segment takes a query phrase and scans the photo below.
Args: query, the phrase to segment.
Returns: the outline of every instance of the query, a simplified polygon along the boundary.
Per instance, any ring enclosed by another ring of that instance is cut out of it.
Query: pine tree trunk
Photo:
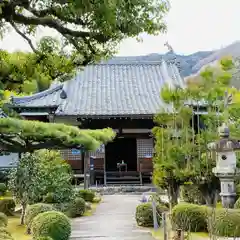
[[[22,203],[21,206],[22,206],[22,210],[21,214],[20,223],[22,225],[24,225],[24,221],[25,217],[26,209],[27,204],[26,203]]]
[[[168,195],[170,207],[170,212],[174,206],[178,204],[179,190],[180,186],[179,185],[175,183],[176,184],[173,184],[169,185],[168,191]]]

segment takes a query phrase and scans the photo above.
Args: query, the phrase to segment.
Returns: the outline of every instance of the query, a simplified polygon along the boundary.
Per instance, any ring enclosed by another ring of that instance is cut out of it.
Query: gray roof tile
[[[7,116],[2,110],[0,107],[0,118],[6,118]]]
[[[118,115],[151,115],[156,113],[162,108],[168,108],[163,102],[160,97],[160,90],[164,84],[177,85],[181,86],[183,82],[175,66],[168,66],[164,63],[154,62],[143,62],[145,63],[109,64],[100,64],[88,66],[82,71],[77,74],[75,78],[41,93],[28,97],[13,98],[13,103],[18,106],[32,107],[55,106],[59,106],[56,112],[57,115],[75,115],[82,116],[105,115],[109,116]],[[62,100],[60,96],[62,91],[65,91],[67,98]]]

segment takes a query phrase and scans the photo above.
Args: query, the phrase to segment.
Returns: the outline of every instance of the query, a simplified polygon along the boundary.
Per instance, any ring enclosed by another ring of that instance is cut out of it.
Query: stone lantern
[[[236,200],[235,179],[239,175],[240,172],[236,165],[237,160],[235,151],[240,149],[240,144],[238,140],[234,140],[229,138],[230,132],[228,126],[224,123],[219,129],[220,140],[209,144],[208,146],[210,150],[216,153],[216,167],[212,170],[216,177],[220,178],[221,190],[220,194],[221,198],[223,207],[228,208],[233,208]]]

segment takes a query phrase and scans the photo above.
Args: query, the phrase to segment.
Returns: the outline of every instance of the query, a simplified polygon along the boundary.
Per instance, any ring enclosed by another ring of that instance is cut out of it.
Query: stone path
[[[71,240],[153,240],[152,236],[147,230],[141,229],[136,226],[135,217],[135,211],[136,207],[139,203],[140,196],[134,195],[105,195],[103,199],[102,203],[98,206],[93,216],[84,217],[73,220],[72,229],[73,229],[72,234]]]

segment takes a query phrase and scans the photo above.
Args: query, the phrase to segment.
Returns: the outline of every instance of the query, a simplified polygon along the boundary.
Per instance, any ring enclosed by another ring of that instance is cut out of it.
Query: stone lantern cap
[[[213,151],[220,152],[227,152],[236,150],[240,150],[240,140],[232,139],[229,138],[230,132],[229,127],[225,124],[223,124],[218,130],[220,138],[221,139],[217,141],[212,143],[208,144],[208,148]]]

